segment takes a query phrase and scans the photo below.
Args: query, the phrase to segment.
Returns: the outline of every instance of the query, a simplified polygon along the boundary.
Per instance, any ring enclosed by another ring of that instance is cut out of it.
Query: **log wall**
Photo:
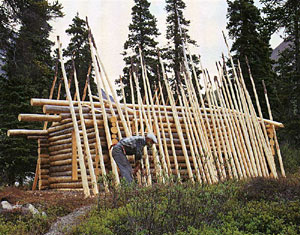
[[[47,139],[43,138],[38,140],[38,156],[40,160],[39,189],[82,189],[81,176],[76,147],[76,143],[74,140],[72,120],[69,113],[65,113],[61,116],[61,120],[52,124],[48,129],[48,134]],[[172,143],[166,122],[166,118],[160,120],[163,122],[158,125],[163,128],[158,131],[164,132],[167,149],[167,153],[172,175],[176,176],[175,163],[176,158],[180,174],[183,180],[188,178],[187,166],[183,151],[175,125],[174,119],[171,112],[168,112],[168,119],[170,123],[172,137],[173,141]],[[108,152],[109,151],[104,130],[104,123],[101,114],[97,115],[97,120],[101,143],[102,151],[102,155],[98,156],[96,144],[95,132],[92,121],[92,117],[90,113],[85,113],[85,121],[87,128],[87,133],[93,164],[97,177],[102,175],[97,157],[103,159],[108,174],[111,170],[111,165]],[[215,144],[218,138],[220,142],[220,150],[222,154],[222,159],[213,159],[213,162],[222,161],[221,168],[225,170],[228,179],[228,168],[232,168],[232,162],[225,158],[225,150],[228,155],[228,148],[224,145],[225,141],[224,133],[222,128],[213,128],[211,120],[208,122],[212,131],[212,136],[208,136],[210,148],[213,148],[212,138]],[[185,140],[186,148],[193,173],[195,173],[195,167],[193,163],[191,148],[188,141],[186,133],[187,131],[182,118],[179,118]],[[135,123],[141,123],[140,120],[135,122],[133,115],[129,114],[131,132],[134,136],[136,130]],[[156,181],[155,170],[155,164],[152,157],[150,160],[150,170],[153,181]],[[116,117],[114,120],[118,122],[122,136],[126,136],[120,118]],[[109,122],[112,132],[112,137],[118,141],[117,134],[114,129],[116,124]],[[199,159],[203,166],[205,166],[207,161],[206,156],[199,156]],[[218,120],[219,127],[224,126],[225,122],[220,117]],[[82,148],[84,148],[81,126],[78,120],[80,132],[81,130],[81,140]],[[134,164],[134,156],[127,157],[133,166]],[[200,169],[204,179],[205,177],[204,167]],[[88,167],[87,170],[89,185],[91,185],[90,178]],[[174,145],[176,156],[174,156],[172,149],[172,144]],[[272,125],[268,124],[268,130],[271,130]],[[240,159],[245,161],[245,165],[251,166],[247,163],[245,159]],[[219,177],[222,170],[218,170]],[[204,126],[208,129],[208,123]],[[87,160],[85,159],[86,168],[87,166]],[[163,155],[158,151],[159,156]],[[182,117],[181,112],[178,117]],[[151,156],[151,151],[147,153]],[[139,124],[138,129],[141,129]]]

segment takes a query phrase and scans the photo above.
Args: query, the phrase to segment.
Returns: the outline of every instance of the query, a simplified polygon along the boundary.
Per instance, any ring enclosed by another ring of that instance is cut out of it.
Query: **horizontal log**
[[[70,137],[62,139],[55,141],[49,141],[49,146],[53,146],[58,145],[67,144],[72,142],[72,140],[71,135]]]
[[[74,189],[74,188],[78,189],[80,188],[81,190],[82,186],[82,183],[80,182],[72,182],[70,183],[57,183],[49,184],[49,188],[52,189]],[[91,186],[91,183],[89,183],[89,186]]]
[[[56,166],[67,165],[71,165],[72,163],[72,159],[65,159],[67,160],[52,161],[50,162],[50,166]]]
[[[63,149],[56,151],[49,151],[50,156],[57,155],[61,154],[68,153],[72,152],[72,149],[70,148],[66,148],[68,149]]]
[[[27,135],[31,135],[36,136],[40,135],[43,136],[48,135],[48,131],[46,130],[35,130],[19,129],[10,129],[9,131],[8,129],[7,136]]]
[[[64,106],[69,106],[69,101],[67,100],[63,100],[45,99],[35,98],[31,98],[31,102],[30,100],[31,106],[42,106],[47,105]],[[82,101],[80,102],[82,106],[89,106],[91,102],[87,101]],[[95,108],[96,107],[101,107],[101,103],[99,102],[93,102]],[[78,106],[79,101],[72,101],[74,107]],[[105,107],[109,107],[109,105],[105,102],[104,102]],[[115,107],[116,105],[113,103],[111,104]],[[132,112],[131,109],[128,109],[129,112]],[[120,105],[121,108],[123,108],[123,105]],[[117,109],[115,108],[114,108],[115,110]]]
[[[21,121],[43,121],[54,122],[58,122],[62,120],[61,116],[57,115],[57,116],[52,115],[36,114],[19,114],[18,116],[18,120]]]
[[[53,146],[49,147],[49,150],[50,152],[62,150],[70,148],[72,148],[72,143],[68,143],[70,144],[65,144]]]
[[[43,108],[43,113],[51,113],[55,114],[66,113],[70,113],[70,108],[67,106],[62,106],[48,105],[44,105]],[[90,110],[90,108],[86,107],[82,107],[82,111],[85,113],[88,113]],[[79,108],[78,107],[74,107],[74,111],[77,113],[79,112]]]
[[[49,154],[40,154],[40,156],[39,154],[40,158],[49,158]]]
[[[50,162],[50,160],[46,158],[41,158],[40,160],[42,165],[48,165]]]
[[[41,164],[41,169],[48,169],[49,171],[50,167],[50,164],[48,163],[46,164]]]
[[[53,127],[49,127],[48,130],[49,133],[56,132],[62,130],[73,128],[73,123],[71,122],[69,123],[68,123],[61,125]]]
[[[64,100],[59,100],[41,99],[37,99],[33,98],[32,100],[31,98],[31,105],[36,106],[50,105],[63,106],[69,106],[68,101]],[[267,119],[263,119],[264,122],[271,124],[278,127],[284,127],[284,125],[283,124],[279,122],[273,121]],[[154,105],[154,108],[158,110],[159,109],[163,111],[164,109],[165,108],[170,111],[171,110],[171,106]],[[132,108],[134,105],[137,111],[138,105],[127,104],[126,106]],[[94,102],[94,106],[97,107],[101,107],[101,106],[100,102]],[[214,109],[205,108],[206,112],[210,113]],[[84,105],[82,106],[89,106],[89,102],[80,102]],[[236,113],[240,113],[238,111],[226,109],[231,113],[236,112]],[[75,106],[79,103],[77,101],[73,101],[73,103]],[[176,107],[179,111],[180,114],[181,109],[182,108],[178,106]],[[204,108],[200,108],[200,111],[203,112]],[[262,121],[259,117],[258,120]],[[145,106],[145,109],[147,109],[147,106]],[[133,110],[127,109],[130,111],[132,111]]]
[[[47,140],[48,136],[27,136],[27,139],[32,140],[43,140],[43,139]]]
[[[58,131],[50,132],[49,133],[49,140],[52,140],[53,136],[56,140],[56,138],[60,138],[59,136],[68,134],[72,133],[73,129],[74,129],[73,126],[72,127],[66,128]]]
[[[49,158],[51,162],[62,160],[70,159],[72,158],[72,154],[71,152],[69,153],[61,154],[53,156],[49,156],[51,157]]]
[[[78,180],[71,180],[73,179],[69,176],[64,176],[52,177],[53,176],[49,177],[48,181],[50,182],[48,183],[69,183],[74,182],[78,181],[76,182],[81,182],[80,176],[79,178],[78,176]]]
[[[50,173],[49,169],[43,169],[42,167],[41,171],[41,175],[49,175],[49,171]]]
[[[49,185],[49,181],[46,179],[40,179],[39,182],[39,188],[43,186],[48,186]]]
[[[70,169],[69,171],[55,172],[51,172],[51,173],[50,177],[54,177],[65,176],[71,177],[72,176],[72,172]],[[78,174],[80,174],[80,170],[78,170]]]
[[[60,166],[51,166],[51,168],[49,168],[50,175],[55,172],[63,172],[72,170],[72,166],[70,165],[64,165]]]
[[[60,140],[66,139],[71,137],[72,135],[72,130],[69,131],[71,132],[67,134],[55,135],[50,137],[50,134],[48,139],[50,146],[52,141],[53,142]]]
[[[47,175],[41,175],[40,174],[39,179],[45,180],[48,180],[49,176]]]

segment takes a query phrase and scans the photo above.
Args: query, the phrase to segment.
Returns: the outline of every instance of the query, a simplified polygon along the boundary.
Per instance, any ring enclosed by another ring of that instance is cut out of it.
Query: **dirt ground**
[[[83,206],[89,205],[96,201],[96,197],[90,198],[85,199],[82,191],[60,191],[48,190],[36,191],[28,190],[20,188],[12,187],[4,187],[0,189],[0,201],[6,200],[13,205],[22,205],[30,203],[34,205],[39,205],[49,207],[53,205],[65,207],[64,208],[69,211],[72,211]]]

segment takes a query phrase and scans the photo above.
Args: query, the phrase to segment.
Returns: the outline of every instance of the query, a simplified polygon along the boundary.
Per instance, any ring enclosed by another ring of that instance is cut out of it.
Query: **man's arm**
[[[136,143],[136,147],[135,160],[136,164],[135,162],[135,167],[133,171],[134,176],[138,171],[138,170],[142,170],[141,164],[141,160],[143,155],[144,144],[143,144],[142,140],[138,140]]]
[[[141,160],[140,160],[136,161],[136,162],[135,166],[133,170],[133,175],[137,175],[136,174],[140,169],[141,171]]]

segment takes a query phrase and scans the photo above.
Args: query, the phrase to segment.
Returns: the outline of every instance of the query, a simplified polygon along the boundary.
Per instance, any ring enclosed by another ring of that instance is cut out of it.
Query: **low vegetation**
[[[100,201],[98,205],[81,224],[73,229],[72,235],[83,234],[176,234],[180,235],[189,234],[300,234],[300,187],[299,176],[294,175],[284,179],[278,180],[259,178],[239,182],[231,181],[214,185],[207,185],[171,183],[164,185],[157,184],[150,188],[144,188],[124,185]]]
[[[46,216],[41,214],[33,216],[29,211],[25,212],[21,209],[15,209],[11,211],[1,210],[0,208],[0,235],[30,235],[45,234],[49,229],[52,223],[56,221],[58,217],[62,217],[83,206],[95,203],[95,199],[84,199],[83,193],[79,192],[32,191],[24,189],[12,187],[2,187],[0,190],[0,199],[9,201],[13,205],[22,205],[31,204],[41,212],[45,212]]]
[[[278,180],[262,178],[257,178],[239,181],[229,181],[213,185],[204,185],[188,183],[181,183],[170,181],[165,184],[156,184],[151,187],[143,188],[136,185],[130,186],[123,182],[121,187],[116,189],[111,186],[110,193],[103,193],[97,198],[83,200],[83,193],[75,192],[31,191],[14,188],[0,188],[0,198],[7,198],[13,205],[30,203],[40,210],[45,212],[47,216],[34,216],[21,210],[8,211],[0,210],[0,235],[16,234],[26,235],[45,234],[58,217],[64,216],[85,205],[94,204],[92,211],[78,224],[71,229],[70,235],[89,234],[173,234],[181,235],[188,234],[234,234],[238,235],[251,234],[300,234],[300,177],[299,172]]]

